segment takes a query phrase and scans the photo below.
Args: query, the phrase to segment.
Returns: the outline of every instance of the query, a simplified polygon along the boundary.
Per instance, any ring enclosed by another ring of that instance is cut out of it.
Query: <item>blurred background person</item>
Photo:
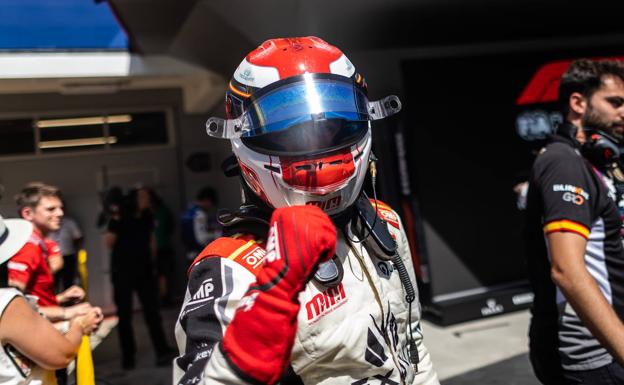
[[[153,261],[156,251],[153,216],[150,209],[150,194],[146,188],[133,189],[127,196],[117,196],[121,201],[108,200],[113,208],[109,210],[111,214],[105,235],[105,243],[111,251],[111,275],[117,312],[119,319],[119,338],[122,354],[122,368],[127,370],[135,368],[136,343],[132,326],[133,304],[133,292],[137,294],[143,310],[143,314],[156,355],[156,366],[169,365],[175,353],[167,343],[162,325],[158,297],[158,288]]]
[[[173,217],[171,211],[166,205],[162,199],[153,189],[149,188],[149,204],[154,220],[154,231],[156,246],[156,264],[158,279],[160,298],[162,304],[168,306],[173,304],[172,283],[175,269],[174,262],[174,252],[172,244],[172,236],[174,229]]]
[[[24,187],[16,197],[16,202],[20,216],[33,225],[33,230],[27,242],[11,259],[8,263],[8,273],[9,285],[17,288],[24,293],[37,297],[37,304],[44,315],[52,321],[70,320],[89,311],[92,306],[87,303],[78,303],[84,300],[86,294],[83,289],[77,286],[72,286],[60,293],[55,295],[53,275],[49,265],[50,245],[55,245],[45,240],[50,233],[59,229],[63,215],[63,209],[60,191],[56,187],[38,183],[30,183]],[[64,308],[58,305],[67,305]]]
[[[77,255],[83,243],[83,237],[82,232],[76,222],[71,217],[63,216],[59,230],[50,233],[49,238],[58,244],[59,252],[62,261],[60,269],[57,270],[51,265],[54,275],[54,279],[57,293],[67,289],[73,285],[80,284],[77,270],[78,266]]]
[[[529,331],[531,362],[536,375],[543,384],[624,384],[624,310],[620,304],[624,299],[624,278],[623,271],[624,251],[620,232],[622,225],[618,203],[623,199],[616,188],[624,182],[618,159],[614,159],[624,141],[624,67],[621,62],[582,59],[572,62],[562,77],[559,86],[559,101],[565,120],[536,159],[531,174],[527,199],[527,259],[530,280],[535,294]]]
[[[0,385],[14,385],[31,384],[50,385],[56,383],[53,369],[65,369],[75,357],[83,335],[90,335],[99,325],[103,318],[101,309],[93,306],[86,314],[72,318],[65,334],[61,334],[50,322],[41,317],[18,290],[8,287],[8,271],[6,262],[26,244],[32,233],[32,224],[23,219],[12,219],[4,220],[0,215],[0,339],[3,349],[0,349]]]
[[[521,211],[526,209],[526,205],[528,189],[529,185],[528,181],[525,181],[518,183],[514,186],[512,190],[516,195],[516,207]]]
[[[217,219],[217,211],[218,197],[216,191],[211,187],[206,186],[197,193],[195,203],[182,215],[182,237],[186,253],[187,263],[192,262],[197,255],[211,242],[221,236],[222,232],[222,228]]]

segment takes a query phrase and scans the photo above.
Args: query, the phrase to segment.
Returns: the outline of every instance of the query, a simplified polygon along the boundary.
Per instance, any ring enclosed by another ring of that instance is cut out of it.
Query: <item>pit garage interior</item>
[[[567,1],[420,0],[362,1],[126,0],[84,1],[92,6],[107,8],[126,36],[127,48],[1,46],[0,58],[0,184],[4,188],[0,209],[4,217],[16,214],[12,197],[27,181],[39,180],[59,186],[66,196],[68,214],[76,219],[84,231],[89,262],[91,300],[112,311],[108,254],[101,241],[102,229],[96,226],[102,192],[115,184],[127,188],[139,182],[154,187],[178,218],[202,185],[217,187],[222,207],[236,207],[239,199],[237,179],[223,177],[219,164],[229,155],[229,144],[207,138],[203,124],[209,115],[223,116],[223,95],[228,80],[244,54],[270,37],[316,35],[341,48],[367,79],[371,100],[395,93],[404,101],[402,114],[374,127],[374,151],[380,159],[379,197],[397,209],[406,220],[418,264],[421,292],[430,318],[443,325],[493,315],[528,306],[531,299],[526,280],[522,243],[522,212],[517,210],[512,186],[526,177],[532,160],[531,147],[516,135],[516,116],[524,109],[515,102],[542,64],[584,56],[607,56],[624,54],[620,10],[606,1],[593,2],[591,7]],[[74,119],[75,125],[53,128],[58,119]],[[2,35],[17,27],[6,20],[2,21]],[[180,291],[184,283],[183,267],[177,270]],[[71,7],[74,1],[64,0],[54,5]],[[177,257],[183,258],[177,235]],[[70,144],[62,147],[49,146],[60,141]],[[84,125],[77,118],[95,119]]]

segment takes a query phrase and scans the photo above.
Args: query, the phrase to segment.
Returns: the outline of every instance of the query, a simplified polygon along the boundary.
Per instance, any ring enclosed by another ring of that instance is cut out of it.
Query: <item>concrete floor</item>
[[[163,367],[155,367],[155,357],[142,314],[136,312],[133,321],[137,347],[136,366],[135,370],[124,371],[121,367],[121,360],[117,329],[113,329],[110,333],[93,352],[93,358],[95,369],[96,385],[172,385],[172,373],[171,366]],[[179,310],[175,308],[162,310],[163,324],[170,345],[175,348],[174,327]]]
[[[528,339],[527,335],[529,319],[529,311],[523,311],[482,320],[468,322],[444,328],[425,322],[423,324],[425,343],[429,350],[435,367],[441,381],[442,385],[466,385],[470,384],[489,385],[539,385],[533,374],[528,358]]]
[[[529,315],[526,311],[441,328],[426,322],[423,326],[425,334],[425,342],[429,349],[436,369],[443,385],[540,385],[534,377],[527,356],[527,335]],[[120,364],[117,330],[113,329],[110,333],[94,351],[94,360],[97,385],[172,385],[171,367],[154,367],[154,357],[142,316],[139,312],[134,321],[138,349],[136,370],[122,371]],[[173,330],[178,310],[174,308],[163,310],[163,320],[170,342],[174,347]]]

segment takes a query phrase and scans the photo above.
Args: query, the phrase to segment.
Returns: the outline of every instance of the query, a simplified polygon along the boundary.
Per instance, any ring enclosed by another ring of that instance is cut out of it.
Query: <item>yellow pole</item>
[[[76,359],[76,385],[95,385],[95,377],[93,363],[92,353],[88,336],[83,336]],[[78,253],[78,270],[82,286],[85,292],[88,293],[87,253],[82,248]]]
[[[81,344],[79,348],[76,360],[76,385],[95,385],[95,379],[92,355],[90,344],[88,336],[83,336]]]
[[[80,277],[82,287],[87,294],[88,292],[88,283],[87,260],[87,255],[86,250],[82,249],[78,251],[78,270]]]

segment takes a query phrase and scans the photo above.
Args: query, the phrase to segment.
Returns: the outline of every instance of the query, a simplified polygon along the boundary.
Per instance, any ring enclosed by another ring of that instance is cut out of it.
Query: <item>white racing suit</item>
[[[339,233],[336,254],[345,274],[338,286],[327,288],[312,279],[299,296],[301,307],[298,314],[298,327],[292,352],[290,376],[282,379],[281,384],[299,384],[392,385],[405,384],[434,385],[439,383],[423,340],[419,321],[421,314],[418,298],[411,304],[411,324],[408,324],[408,304],[405,299],[406,294],[393,263],[373,256],[363,243],[347,239]],[[255,280],[255,272],[261,265],[265,252],[251,236],[218,239],[206,249],[191,268],[187,290],[175,331],[180,356],[173,361],[173,381],[175,385],[212,384],[247,384],[228,364],[218,346],[220,340],[248,288]],[[398,245],[398,251],[408,271],[414,288],[416,283],[408,242],[397,213],[380,202],[378,208],[379,215],[387,222],[390,233]],[[409,362],[408,327],[418,350],[418,368]],[[271,325],[266,325],[267,336],[271,334]]]

